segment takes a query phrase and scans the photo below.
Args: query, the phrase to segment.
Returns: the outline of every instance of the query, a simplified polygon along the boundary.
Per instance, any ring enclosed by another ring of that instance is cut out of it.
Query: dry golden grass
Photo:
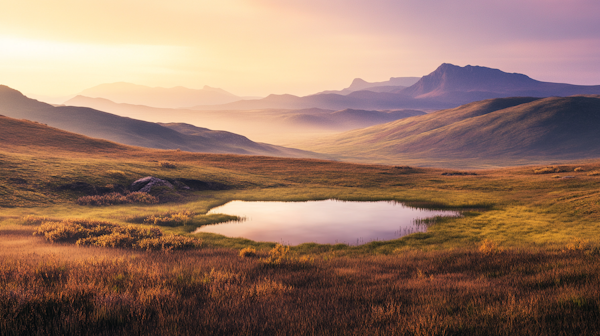
[[[168,251],[190,249],[201,247],[201,242],[194,238],[173,235],[165,236],[159,228],[153,227],[142,227],[133,225],[125,226],[120,226],[113,223],[89,220],[75,219],[69,219],[61,221],[53,221],[45,222],[38,227],[34,234],[44,236],[49,242],[61,242],[74,243],[79,246],[91,246],[121,248],[129,248],[147,250],[157,250]]]
[[[143,204],[156,204],[160,201],[158,198],[147,193],[141,192],[134,192],[123,194],[114,192],[107,194],[103,195],[85,196],[78,198],[76,202],[80,205],[95,206],[105,206],[123,204],[132,204],[136,203]]]
[[[51,252],[15,254],[5,242],[9,239],[24,236],[25,231],[0,229],[0,299],[0,317],[0,329],[3,335],[104,335],[127,334],[164,335],[474,335],[596,335],[600,309],[600,255],[588,253],[594,246],[583,249],[508,249],[498,253],[469,249],[423,252],[406,252],[389,256],[340,257],[333,254],[313,255],[310,262],[269,264],[257,258],[240,258],[234,250],[208,248],[184,252],[162,253],[138,253],[89,247],[75,247],[53,244]],[[34,238],[31,246],[50,245]]]

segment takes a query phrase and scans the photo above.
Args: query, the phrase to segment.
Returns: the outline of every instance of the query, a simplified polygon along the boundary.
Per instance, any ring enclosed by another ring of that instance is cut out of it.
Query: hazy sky
[[[600,84],[600,1],[592,0],[245,0],[0,0],[0,82],[28,94],[61,95],[73,94],[97,84],[124,81],[153,86],[219,87],[239,95],[265,95],[272,93],[308,94],[327,89],[342,89],[357,77],[370,81],[381,81],[393,77],[426,75],[445,62],[461,65],[481,65],[525,74],[540,80],[581,84]]]

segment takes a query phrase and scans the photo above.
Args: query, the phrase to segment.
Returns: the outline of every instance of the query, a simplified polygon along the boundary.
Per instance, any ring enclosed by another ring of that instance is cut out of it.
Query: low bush
[[[159,160],[158,165],[162,168],[174,169],[178,167],[177,166],[175,163],[168,161],[160,161]]]
[[[590,172],[586,175],[591,176],[596,176],[600,175],[600,171],[596,170],[591,172]]]
[[[194,215],[194,213],[190,211],[183,211],[179,212],[175,212],[167,213],[160,215],[152,215],[144,219],[144,223],[163,226],[176,226],[185,225],[191,220]]]
[[[74,219],[59,221],[52,221],[43,223],[34,233],[34,235],[42,235],[48,240],[52,242],[63,242],[74,243],[80,246],[91,246],[140,249],[147,250],[163,250],[168,251],[195,248],[200,247],[201,243],[198,239],[172,235],[165,237],[160,229],[155,227],[141,227],[132,225],[126,226],[121,226],[108,222],[90,220]]]
[[[268,257],[260,260],[264,262],[264,263],[272,265],[278,265],[286,262],[289,258],[289,255],[288,257],[290,247],[288,246],[284,246],[280,244],[277,244],[269,253]]]
[[[124,195],[119,193],[114,192],[107,194],[103,195],[87,196],[81,197],[77,199],[76,203],[80,205],[97,206],[104,206],[124,204],[140,203],[143,204],[155,204],[159,202],[158,198],[147,193],[141,192],[135,192],[129,193]]]
[[[257,255],[257,253],[255,249],[251,247],[247,247],[240,250],[239,255],[240,257],[245,258],[249,258],[256,257]]]
[[[534,174],[546,174],[558,172],[560,171],[556,168],[552,167],[543,167],[545,168],[534,169]]]

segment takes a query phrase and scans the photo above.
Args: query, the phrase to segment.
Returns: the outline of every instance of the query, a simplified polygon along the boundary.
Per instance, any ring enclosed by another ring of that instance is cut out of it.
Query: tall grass
[[[135,203],[142,204],[155,204],[159,202],[159,199],[156,197],[144,192],[134,192],[123,194],[115,192],[103,195],[84,196],[77,199],[76,203],[80,205],[97,206],[104,206],[124,204],[131,204]]]
[[[5,335],[108,335],[131,334],[156,335],[597,335],[600,316],[600,258],[577,249],[535,250],[506,250],[495,253],[470,249],[424,252],[409,252],[391,256],[340,257],[333,254],[316,255],[302,267],[272,266],[257,258],[240,258],[235,250],[207,249],[182,252],[139,254],[131,258],[124,255],[101,259],[65,260],[59,255],[25,255],[0,261],[0,334]]]

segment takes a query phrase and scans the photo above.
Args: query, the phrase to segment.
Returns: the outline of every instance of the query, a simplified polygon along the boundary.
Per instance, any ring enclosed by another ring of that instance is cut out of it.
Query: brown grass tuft
[[[158,165],[162,168],[174,169],[177,168],[177,164],[173,162],[167,161],[160,161],[159,160]]]
[[[124,195],[119,193],[115,192],[103,195],[88,196],[84,196],[77,199],[76,203],[80,205],[95,206],[104,206],[124,204],[131,204],[135,203],[146,204],[155,204],[159,202],[158,198],[147,193],[141,192],[135,192],[129,193]]]
[[[239,255],[240,257],[245,258],[252,258],[257,256],[257,252],[254,248],[250,247],[247,247],[240,250]]]
[[[165,237],[160,229],[155,227],[141,227],[132,225],[126,226],[120,226],[112,223],[92,220],[70,219],[57,222],[44,222],[34,233],[34,235],[42,235],[48,240],[52,242],[63,242],[74,243],[79,246],[92,246],[122,248],[128,248],[148,250],[163,250],[168,251],[195,248],[200,247],[201,243],[198,239],[170,235]]]

